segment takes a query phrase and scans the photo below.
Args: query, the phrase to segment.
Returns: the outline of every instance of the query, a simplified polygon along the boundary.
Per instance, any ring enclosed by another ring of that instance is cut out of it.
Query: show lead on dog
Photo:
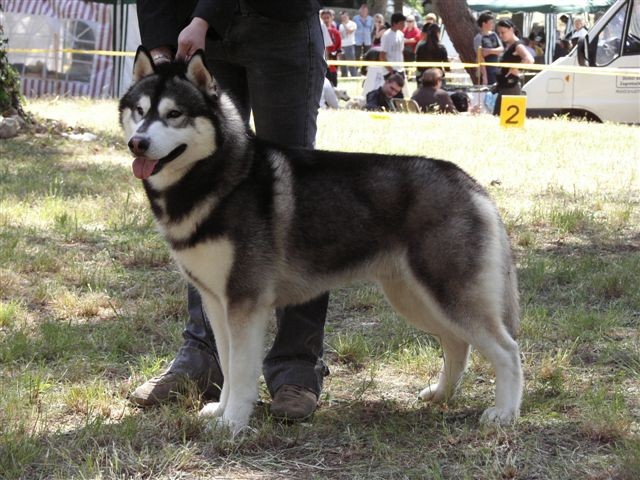
[[[213,72],[218,86],[232,97],[246,127],[252,111],[257,137],[283,145],[312,148],[315,142],[317,113],[326,65],[323,57],[324,45],[318,17],[319,5],[313,0],[272,0],[268,2],[257,0],[138,0],[137,7],[142,42],[156,64],[170,61],[175,57],[188,60],[199,49],[204,49],[208,68]],[[281,308],[277,313],[279,327],[277,337],[263,364],[264,377],[273,399],[271,411],[274,416],[295,419],[306,418],[314,412],[327,369],[322,361],[323,333],[329,294],[323,294],[303,305]],[[223,380],[216,344],[209,323],[203,314],[202,301],[196,290],[190,287],[188,293],[188,319],[184,332],[184,342],[168,369],[135,390],[130,397],[134,403],[147,406],[167,401],[183,388],[186,380],[194,381],[207,397],[217,399]],[[140,161],[140,170],[146,162]]]

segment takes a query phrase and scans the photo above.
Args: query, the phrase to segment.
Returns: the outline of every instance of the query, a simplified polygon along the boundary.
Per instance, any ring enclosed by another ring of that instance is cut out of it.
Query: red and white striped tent
[[[8,56],[10,62],[20,74],[23,95],[30,97],[45,95],[65,95],[99,97],[119,95],[126,84],[126,73],[131,71],[131,59],[106,55],[83,53],[83,49],[106,51],[134,49],[139,42],[134,0],[0,0],[2,7],[0,18],[8,40]]]

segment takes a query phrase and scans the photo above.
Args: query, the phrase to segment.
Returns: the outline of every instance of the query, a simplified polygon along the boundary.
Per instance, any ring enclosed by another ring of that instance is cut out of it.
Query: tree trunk
[[[401,0],[394,0],[393,5],[394,3],[394,13],[402,13],[403,9],[403,3],[405,3]]]
[[[450,38],[456,50],[460,56],[460,60],[465,63],[476,63],[476,53],[473,46],[473,40],[478,30],[476,23],[467,6],[466,0],[434,0],[434,8],[436,13],[441,17]],[[466,68],[474,84],[478,84],[477,68]]]
[[[372,15],[378,13],[385,15],[386,11],[387,0],[374,0],[370,6],[370,14]]]

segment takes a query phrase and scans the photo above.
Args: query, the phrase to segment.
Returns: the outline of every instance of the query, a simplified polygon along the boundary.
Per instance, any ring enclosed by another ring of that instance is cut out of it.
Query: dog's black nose
[[[136,135],[131,138],[128,143],[128,146],[132,153],[136,155],[143,155],[148,149],[150,145],[149,139],[142,136]]]

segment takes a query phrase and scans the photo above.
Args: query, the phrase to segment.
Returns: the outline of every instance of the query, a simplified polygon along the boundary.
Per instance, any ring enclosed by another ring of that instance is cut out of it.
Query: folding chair
[[[416,101],[411,99],[404,99],[392,98],[391,102],[395,112],[416,113],[420,113],[420,108]]]

